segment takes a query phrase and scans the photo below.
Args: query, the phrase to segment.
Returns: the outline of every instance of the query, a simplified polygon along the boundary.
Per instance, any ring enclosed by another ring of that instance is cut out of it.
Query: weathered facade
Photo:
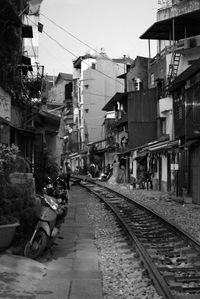
[[[199,1],[194,1],[174,1],[167,7],[162,7],[157,13],[157,22],[152,25],[140,38],[151,40],[151,39],[158,40],[158,52],[156,56],[150,60],[148,77],[149,87],[157,87],[157,111],[158,115],[157,122],[157,140],[162,139],[156,146],[148,145],[142,149],[147,151],[148,155],[148,159],[154,156],[154,163],[156,166],[152,178],[155,183],[154,187],[160,190],[169,191],[177,195],[185,195],[187,192],[181,181],[189,180],[188,175],[184,173],[180,162],[183,158],[180,153],[182,151],[179,145],[182,144],[180,135],[185,136],[183,124],[178,124],[178,121],[173,119],[173,114],[175,115],[178,109],[179,117],[183,111],[175,105],[173,103],[174,101],[178,103],[182,100],[173,98],[169,87],[177,76],[181,78],[181,74],[195,61],[199,58],[199,36],[200,32],[198,28],[200,11]],[[166,140],[164,144],[163,141],[164,136]],[[151,163],[149,163],[149,169],[151,169]],[[180,126],[178,130],[176,126]]]
[[[95,53],[89,53],[78,58],[73,63],[74,67],[73,82],[73,93],[74,115],[74,126],[71,135],[74,141],[75,136],[77,137],[78,151],[71,156],[72,168],[74,169],[78,166],[85,168],[90,163],[87,144],[93,143],[103,139],[103,130],[102,125],[104,121],[105,112],[102,111],[102,108],[115,93],[117,91],[124,91],[124,85],[122,80],[117,78],[124,70],[124,59],[118,60],[111,59],[103,52],[99,54]]]
[[[200,87],[200,59],[194,63],[188,69],[175,79],[171,88],[171,91],[173,95],[174,111],[174,118],[175,138],[180,140],[179,163],[179,171],[178,176],[179,180],[178,189],[178,193],[182,195],[191,197],[194,203],[200,204],[199,198],[200,194],[199,184],[200,172],[200,167],[199,163],[200,157],[200,118],[199,109],[200,105],[199,101]]]

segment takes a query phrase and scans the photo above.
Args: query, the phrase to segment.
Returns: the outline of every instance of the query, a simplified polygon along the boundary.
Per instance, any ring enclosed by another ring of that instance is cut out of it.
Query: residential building
[[[103,50],[100,54],[94,53],[92,51],[83,56],[78,57],[73,63],[73,93],[74,125],[71,137],[72,142],[70,143],[75,152],[70,155],[70,159],[72,163],[72,168],[75,169],[77,165],[85,169],[91,161],[90,160],[88,152],[88,144],[99,143],[100,140],[104,139],[104,134],[102,126],[104,121],[105,113],[102,108],[117,91],[119,92],[124,90],[124,84],[122,80],[116,77],[124,73],[125,64],[123,59],[110,59]],[[79,146],[75,146],[76,142]]]
[[[23,24],[23,14],[26,9],[26,3],[23,1],[13,1],[11,2],[4,0],[1,3],[0,21],[2,28],[2,33],[0,39],[1,46],[0,53],[0,68],[1,72],[0,79],[0,104],[1,108],[0,112],[1,120],[1,129],[0,142],[9,145],[14,143],[20,147],[22,154],[31,161],[33,148],[31,146],[33,139],[33,134],[29,129],[24,127],[24,116],[26,113],[28,108],[25,104],[27,98],[23,91],[21,81],[24,68],[23,59],[24,61],[23,50],[23,39],[26,38],[26,31],[27,27]],[[23,147],[25,143],[27,146]]]
[[[158,109],[157,128],[157,139],[154,144],[150,144],[143,147],[143,150],[148,152],[148,165],[149,169],[152,173],[152,177],[154,182],[154,188],[160,190],[169,191],[177,195],[183,195],[186,191],[180,188],[179,183],[180,176],[179,163],[179,153],[180,151],[179,144],[183,142],[174,134],[173,107],[173,99],[170,90],[170,86],[177,76],[181,76],[184,71],[190,67],[192,63],[200,57],[199,47],[200,35],[199,25],[200,9],[200,2],[195,0],[184,1],[174,0],[166,7],[161,7],[157,13],[157,20],[140,38],[145,39],[158,41],[158,54],[150,60],[148,76],[149,88],[157,87],[157,105]]]
[[[179,142],[179,151],[175,163],[179,166],[179,170],[177,173],[177,193],[191,199],[194,204],[200,204],[200,190],[199,186],[200,170],[200,115],[199,111],[200,103],[199,97],[200,93],[200,58],[176,78],[170,88],[170,91],[173,95],[174,117],[174,125],[175,137]]]
[[[120,166],[125,167],[126,177],[126,182],[130,181],[131,176],[137,177],[137,170],[135,158],[136,155],[134,149],[149,141],[152,141],[156,136],[156,102],[155,97],[156,93],[155,88],[151,89],[148,89],[148,58],[137,56],[135,60],[129,65],[124,74],[119,77],[124,79],[124,82],[126,87],[124,92],[116,93],[103,108],[107,113],[105,124],[105,127],[107,144],[105,152],[105,164],[112,164],[114,160],[118,160]],[[115,113],[115,121],[110,120],[108,119],[109,115],[114,109]],[[107,131],[109,127],[107,123],[112,126],[112,130]],[[112,148],[110,145],[110,141],[112,138]]]
[[[25,43],[25,39],[33,37],[31,25],[24,24],[24,15],[29,13],[30,6],[33,1],[14,1],[1,0],[0,20],[2,28],[2,33],[0,39],[1,46],[0,51],[0,114],[0,142],[9,146],[12,144],[18,145],[20,151],[20,155],[24,157],[29,165],[29,171],[33,172],[35,176],[35,181],[39,182],[41,191],[43,180],[45,176],[45,172],[47,167],[47,156],[57,133],[60,122],[60,118],[46,112],[41,109],[41,90],[42,86],[43,68],[37,68],[36,74],[34,73],[30,58],[24,47]]]
[[[66,157],[67,153],[68,135],[73,125],[73,113],[72,90],[72,75],[70,74],[60,72],[56,78],[52,76],[46,76],[44,80],[44,89],[42,93],[43,105],[42,109],[48,113],[49,113],[60,118],[60,123],[57,134],[56,139],[56,145],[51,150],[52,154],[55,158],[58,165],[64,164],[64,161]]]

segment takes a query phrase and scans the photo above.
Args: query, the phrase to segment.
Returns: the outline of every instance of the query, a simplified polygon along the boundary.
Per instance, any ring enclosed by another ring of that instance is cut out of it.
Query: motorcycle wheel
[[[35,259],[42,255],[46,247],[47,247],[48,237],[44,231],[42,230],[38,230],[40,231],[37,231],[33,240],[32,244],[28,241],[24,249],[24,256],[33,259]]]

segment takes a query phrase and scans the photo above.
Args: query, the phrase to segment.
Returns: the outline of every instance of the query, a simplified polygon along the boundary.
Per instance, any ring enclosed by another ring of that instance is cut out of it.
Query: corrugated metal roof
[[[110,111],[114,110],[114,104],[119,101],[121,101],[125,99],[126,99],[126,93],[123,93],[117,92],[110,100],[102,109],[104,111]]]
[[[168,40],[172,39],[173,35],[172,33],[173,29],[173,19],[175,23],[175,29],[174,33],[175,33],[174,39],[177,40],[183,39],[187,37],[188,38],[193,36],[200,35],[200,10],[195,10],[195,11],[180,15],[173,18],[170,18],[165,20],[159,21],[155,23],[150,27],[139,37],[142,39],[147,39],[164,40]],[[186,37],[185,35],[186,32]]]
[[[56,85],[57,83],[58,82],[60,78],[64,80],[70,80],[68,81],[72,80],[72,74],[64,73],[60,72],[57,77],[55,83]]]
[[[175,90],[182,85],[184,85],[186,81],[199,72],[200,72],[200,59],[198,59],[189,67],[183,72],[178,76],[176,77],[172,83],[171,87],[169,89],[170,93],[171,92]]]

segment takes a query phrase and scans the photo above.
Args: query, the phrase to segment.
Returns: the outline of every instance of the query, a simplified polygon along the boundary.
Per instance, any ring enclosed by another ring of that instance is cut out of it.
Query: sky
[[[72,73],[73,65],[73,60],[80,56],[85,55],[92,48],[99,52],[102,47],[110,58],[120,58],[124,55],[131,57],[133,60],[137,56],[149,57],[148,48],[148,41],[139,38],[156,20],[156,12],[158,7],[157,0],[43,0],[40,11],[40,22],[44,25],[43,29],[43,33],[39,33],[39,63],[45,67],[45,74],[57,76],[59,72]],[[156,54],[156,44],[151,42],[152,48],[152,55]],[[71,36],[72,34],[76,39]]]

